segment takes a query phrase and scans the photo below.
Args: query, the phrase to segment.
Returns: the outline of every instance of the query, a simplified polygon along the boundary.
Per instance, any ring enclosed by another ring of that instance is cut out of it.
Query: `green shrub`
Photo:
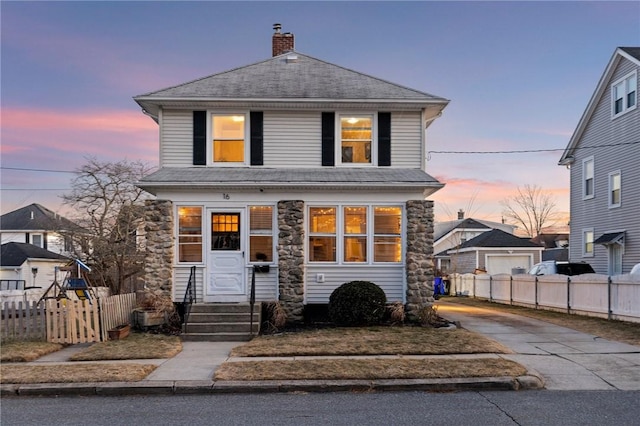
[[[386,297],[384,291],[374,283],[366,281],[354,281],[343,284],[332,292],[329,300],[328,311],[330,319],[337,325],[342,326],[351,326],[374,325],[379,324],[382,320],[385,313]]]

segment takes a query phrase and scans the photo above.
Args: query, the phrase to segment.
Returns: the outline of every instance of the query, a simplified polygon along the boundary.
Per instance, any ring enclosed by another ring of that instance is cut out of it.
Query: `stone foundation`
[[[288,323],[303,322],[304,298],[304,212],[305,205],[303,201],[278,201],[278,241],[277,245],[279,272],[279,301],[286,314]]]
[[[406,315],[411,320],[416,320],[420,308],[433,302],[433,282],[434,278],[433,263],[433,201],[412,200],[406,203],[407,221],[406,248],[406,279],[407,283],[406,296]]]
[[[146,242],[145,273],[144,279],[146,287],[155,294],[171,297],[172,293],[173,273],[173,263],[175,242],[173,230],[174,229],[173,206],[172,202],[167,200],[146,200],[144,216],[145,220]]]

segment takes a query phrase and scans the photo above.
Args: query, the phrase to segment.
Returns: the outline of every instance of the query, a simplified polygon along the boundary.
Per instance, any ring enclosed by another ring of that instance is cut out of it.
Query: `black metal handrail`
[[[251,285],[250,292],[250,335],[253,336],[254,309],[255,301],[255,283],[256,265],[254,265],[252,269]]]
[[[182,322],[185,327],[185,332],[187,331],[186,329],[191,308],[196,299],[196,266],[191,266],[190,274],[188,282],[183,301],[183,311]]]

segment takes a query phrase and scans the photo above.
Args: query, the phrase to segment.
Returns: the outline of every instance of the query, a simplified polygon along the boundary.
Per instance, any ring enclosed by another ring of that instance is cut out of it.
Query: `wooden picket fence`
[[[108,330],[124,324],[130,324],[132,312],[136,304],[136,293],[132,293],[89,300],[49,300],[43,303],[6,302],[2,308],[2,313],[0,317],[0,336],[2,340],[8,339],[23,340],[46,340],[52,342],[69,344],[104,341],[108,339]]]
[[[31,302],[6,302],[2,308],[0,319],[0,340],[8,339],[25,340],[44,340],[46,337],[45,314],[45,308],[44,304],[38,304],[36,300]]]

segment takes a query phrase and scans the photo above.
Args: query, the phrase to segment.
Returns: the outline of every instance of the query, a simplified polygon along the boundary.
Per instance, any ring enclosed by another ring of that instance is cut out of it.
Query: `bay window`
[[[178,262],[202,262],[202,207],[182,206],[178,208]]]

